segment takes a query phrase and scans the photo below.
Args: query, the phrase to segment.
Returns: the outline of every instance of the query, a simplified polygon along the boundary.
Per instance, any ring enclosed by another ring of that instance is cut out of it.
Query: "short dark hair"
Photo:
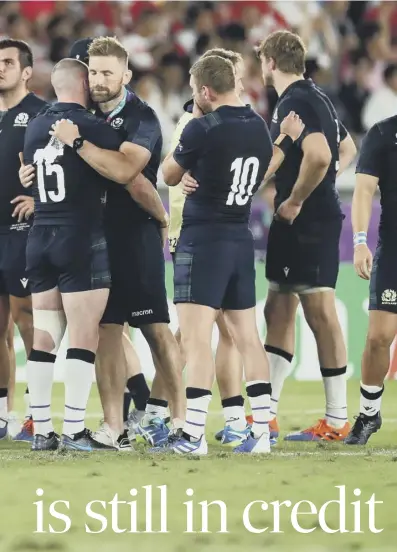
[[[27,67],[33,67],[33,54],[31,49],[29,45],[24,41],[10,38],[0,40],[0,51],[9,48],[16,48],[19,53],[19,60],[21,69],[25,69]]]
[[[235,71],[231,61],[222,57],[213,55],[213,56],[202,57],[197,61],[195,63],[190,70],[190,74],[194,77],[197,86],[200,90],[204,86],[209,86],[218,94],[224,94],[235,89]]]
[[[306,49],[301,38],[296,34],[286,30],[272,32],[260,45],[257,49],[258,57],[263,57],[267,60],[273,59],[277,69],[284,73],[290,74],[301,75],[305,73],[305,65]]]

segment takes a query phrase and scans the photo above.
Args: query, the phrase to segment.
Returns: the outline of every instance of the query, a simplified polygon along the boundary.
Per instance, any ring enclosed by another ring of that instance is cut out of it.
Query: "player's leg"
[[[167,437],[169,431],[165,424],[164,419],[152,414],[156,407],[166,407],[168,398],[174,428],[182,428],[185,410],[182,377],[182,362],[179,347],[169,327],[169,315],[165,279],[165,265],[163,249],[158,228],[154,222],[150,221],[139,226],[136,238],[133,242],[133,248],[131,252],[135,261],[133,267],[134,279],[130,279],[130,283],[128,291],[130,310],[129,322],[131,326],[139,328],[142,332],[150,348],[157,373],[162,374],[163,387],[158,379],[155,383],[155,388],[160,385],[161,390],[158,397],[152,393],[146,408],[146,415],[137,429],[137,433],[145,439],[150,437],[149,442],[158,444],[157,438],[162,439]]]
[[[70,449],[76,450],[89,451],[95,448],[103,448],[94,445],[91,435],[85,428],[85,415],[93,380],[95,361],[99,337],[99,324],[106,306],[109,292],[108,288],[98,286],[98,289],[91,289],[86,291],[72,292],[62,292],[62,301],[68,325],[69,346],[67,351],[65,365],[65,410],[62,437],[62,444]],[[65,288],[70,289],[71,285],[70,280]]]
[[[362,358],[360,393],[360,412],[349,434],[345,440],[345,444],[362,445],[366,444],[371,435],[379,430],[382,422],[381,415],[381,402],[384,389],[384,381],[390,365],[390,348],[397,332],[397,312],[390,312],[371,310],[369,314],[369,324],[365,347]]]
[[[125,429],[129,429],[133,430],[143,417],[145,412],[146,405],[150,395],[150,391],[143,373],[140,361],[135,349],[131,341],[129,326],[125,324],[123,332],[123,348],[126,365],[126,386],[124,394],[123,418]],[[131,399],[134,403],[134,408],[130,413],[129,410]]]
[[[162,381],[165,386],[164,390],[169,400],[169,405],[173,426],[176,429],[182,427],[185,414],[185,401],[183,389],[182,370],[183,369],[181,357],[178,345],[167,323],[155,323],[141,326],[140,328],[152,352],[155,362],[156,370],[160,375]]]
[[[0,295],[0,439],[7,437],[8,415],[7,401],[8,399],[8,384],[10,376],[10,359],[7,344],[7,336],[10,313],[9,300],[8,296],[5,293]]]
[[[57,287],[46,291],[32,294],[33,318],[34,329],[33,346],[27,362],[27,375],[31,404],[31,409],[34,425],[34,436],[31,450],[41,451],[58,449],[59,439],[54,430],[51,414],[51,401],[55,359],[66,328],[66,321],[62,306],[61,296]]]
[[[104,323],[102,321],[99,332],[99,343],[96,362],[96,374],[98,389],[104,416],[104,422],[100,429],[94,434],[95,439],[104,444],[111,446],[116,446],[117,440],[124,432],[123,413],[123,398],[126,381],[126,367],[124,353],[122,345],[122,338],[124,322],[117,323]]]
[[[327,290],[318,292],[314,292],[300,295],[300,297],[306,320],[314,335],[316,341],[319,360],[326,398],[326,410],[323,425],[312,432],[306,432],[312,441],[321,438],[329,440],[344,440],[349,430],[347,415],[346,369],[347,365],[346,348],[342,331],[336,311],[334,290]]]
[[[274,219],[269,229],[266,258],[266,277],[269,283],[269,287],[264,312],[267,329],[265,345],[269,358],[272,392],[270,432],[273,438],[277,438],[279,431],[277,420],[278,407],[285,379],[289,374],[295,347],[295,322],[296,312],[299,300],[291,291],[289,285],[292,277],[296,277],[295,266],[299,264],[299,243],[297,239],[295,224],[290,226]]]
[[[29,357],[33,344],[33,326],[32,303],[29,286],[24,283],[28,282],[25,272],[19,274],[23,278],[14,278],[12,286],[10,282],[10,299],[11,315],[18,329],[20,335],[24,344],[26,359]],[[25,420],[19,432],[16,432],[14,439],[20,441],[26,441],[31,442],[33,438],[33,427],[30,408],[30,399],[27,387],[24,394],[25,410]]]
[[[270,438],[269,427],[271,390],[269,366],[267,356],[260,339],[256,321],[255,260],[254,245],[251,235],[249,239],[233,244],[235,263],[235,269],[226,291],[223,302],[223,306],[227,323],[234,341],[239,352],[244,366],[246,381],[246,391],[252,412],[253,420],[252,426],[240,432],[240,444],[233,450],[240,453],[270,453]]]
[[[215,438],[225,444],[234,443],[235,432],[242,432],[247,426],[247,421],[245,415],[244,404],[244,400],[241,394],[243,371],[242,359],[228,328],[223,312],[219,311],[216,322],[219,332],[219,339],[215,357],[215,364],[216,378],[220,394],[225,422],[224,428],[215,435]]]
[[[291,370],[291,363],[293,358],[295,347],[295,325],[296,313],[299,302],[298,297],[293,293],[281,293],[278,289],[276,284],[270,283],[264,310],[264,314],[266,323],[266,334],[265,347],[268,356],[270,369],[270,379],[272,390],[270,420],[270,432],[272,438],[278,438],[279,430],[277,419],[278,408],[284,383]]]
[[[12,412],[14,409],[15,389],[16,379],[16,356],[14,346],[14,321],[10,315],[6,341],[9,354],[10,362],[10,374],[8,386],[8,396],[7,400],[8,412]]]
[[[384,381],[390,365],[390,348],[397,332],[397,307],[396,284],[397,262],[394,250],[386,251],[383,247],[379,247],[374,257],[370,283],[369,306],[369,323],[365,347],[362,358],[362,363],[360,393],[360,413],[344,443],[354,445],[362,445],[366,444],[371,435],[380,429],[382,423],[381,414],[381,401],[384,389]]]

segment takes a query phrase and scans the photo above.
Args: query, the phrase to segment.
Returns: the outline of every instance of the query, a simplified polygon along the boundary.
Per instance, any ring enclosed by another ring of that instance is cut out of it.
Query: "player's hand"
[[[183,176],[181,181],[182,189],[183,193],[186,195],[190,195],[190,194],[195,192],[199,186],[197,182],[191,175],[188,171]]]
[[[194,99],[193,106],[192,114],[194,118],[198,118],[203,116],[204,114],[200,107],[198,105]]]
[[[80,137],[79,127],[72,122],[68,120],[63,119],[58,121],[52,126],[52,130],[48,133],[58,139],[63,143],[71,147],[72,147],[75,139]]]
[[[163,221],[160,224],[160,234],[163,250],[166,244],[168,240],[169,218],[168,214],[166,214]]]
[[[292,224],[301,211],[302,204],[294,202],[289,198],[283,202],[279,207],[275,215],[275,219],[281,221],[287,222],[288,224]]]
[[[357,275],[361,278],[365,280],[369,280],[372,268],[373,260],[372,254],[370,250],[366,244],[360,244],[355,246],[354,251],[354,265]]]
[[[25,165],[24,162],[23,153],[21,152],[19,153],[19,157],[21,164],[21,166],[19,170],[19,178],[22,185],[22,186],[26,188],[31,186],[33,182],[35,174],[35,169],[33,165]]]
[[[34,199],[30,196],[19,195],[11,201],[11,204],[15,205],[15,208],[12,214],[12,217],[18,217],[18,221],[19,223],[30,218],[34,211]]]
[[[285,134],[291,137],[293,141],[296,141],[300,136],[304,130],[305,126],[299,116],[299,115],[292,111],[282,120],[280,127],[280,134]]]

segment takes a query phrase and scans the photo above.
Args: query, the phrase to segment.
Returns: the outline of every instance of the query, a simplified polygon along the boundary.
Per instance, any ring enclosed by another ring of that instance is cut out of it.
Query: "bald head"
[[[52,70],[51,79],[51,83],[58,98],[66,94],[73,93],[73,95],[80,94],[87,90],[88,72],[88,67],[81,61],[71,58],[66,58],[57,63]]]

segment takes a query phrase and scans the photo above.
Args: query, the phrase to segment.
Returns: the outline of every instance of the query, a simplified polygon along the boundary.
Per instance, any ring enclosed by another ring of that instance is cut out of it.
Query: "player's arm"
[[[180,183],[185,172],[192,169],[196,164],[203,149],[206,133],[204,128],[197,119],[192,119],[186,126],[183,131],[179,142],[174,151],[172,151],[167,155],[162,164],[162,170],[165,183],[169,186],[175,186]]]
[[[346,132],[346,135],[343,139],[341,134],[341,140],[339,148],[339,168],[336,176],[339,176],[350,166],[354,159],[357,153],[357,149],[355,144],[350,134]]]
[[[290,200],[294,203],[301,205],[311,194],[317,187],[324,178],[328,170],[332,157],[331,152],[324,134],[317,131],[306,136],[303,140],[301,147],[303,156],[298,177],[292,190],[290,196]]]
[[[169,223],[169,216],[156,189],[148,179],[141,173],[139,175],[125,186],[126,190],[130,193],[131,196],[140,206],[143,209],[159,222],[162,227],[168,227]]]
[[[367,234],[372,211],[372,207],[373,197],[377,188],[382,168],[382,137],[378,125],[374,125],[364,138],[356,170],[356,182],[353,196],[351,213],[354,247],[354,263],[357,274],[362,278],[368,280],[372,267],[372,255],[367,245]]]
[[[273,177],[283,162],[290,146],[300,137],[304,129],[304,125],[302,121],[295,112],[291,111],[282,121],[280,127],[280,134],[275,141],[273,145],[273,154],[264,178],[264,183],[266,183],[269,179]]]

